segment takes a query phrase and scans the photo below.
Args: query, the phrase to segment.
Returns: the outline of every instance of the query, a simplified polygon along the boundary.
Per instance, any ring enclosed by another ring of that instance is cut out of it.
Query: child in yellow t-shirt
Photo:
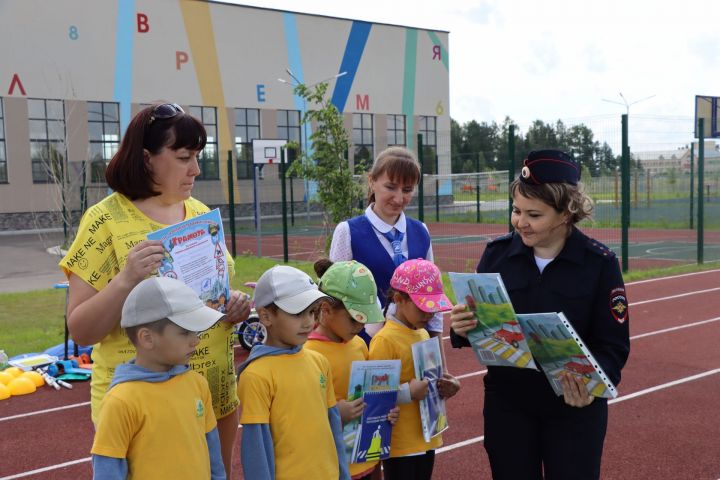
[[[321,299],[327,298],[307,274],[293,267],[278,265],[265,272],[258,281],[254,293],[254,300],[260,320],[267,332],[265,344],[253,347],[247,360],[238,369],[238,392],[242,410],[240,422],[243,426],[241,455],[244,478],[256,480],[293,480],[302,479],[325,480],[350,480],[342,439],[342,425],[336,402],[330,363],[323,355],[302,347],[314,327]]]
[[[119,365],[101,405],[92,451],[94,479],[143,479],[148,478],[189,479],[207,478],[222,480],[226,477],[208,383],[202,375],[189,369],[187,364],[199,343],[198,333],[206,330],[218,322],[225,314],[205,306],[192,289],[180,281],[165,277],[152,277],[141,282],[130,292],[123,306],[120,324],[137,350],[135,359]]]
[[[427,442],[423,438],[419,406],[419,401],[425,398],[428,392],[428,380],[415,380],[411,344],[429,339],[425,326],[435,313],[450,310],[453,306],[444,294],[440,270],[430,261],[418,259],[405,261],[396,268],[390,282],[390,289],[386,298],[397,306],[394,316],[388,314],[386,324],[371,340],[369,353],[371,360],[401,359],[400,387],[398,398],[400,409],[399,418],[392,431],[390,458],[383,461],[384,480],[428,480],[432,477],[435,449],[442,445],[442,437],[438,435]],[[450,373],[444,373],[442,378],[437,380],[440,393],[445,399],[459,390],[459,382]]]
[[[368,360],[368,350],[365,341],[357,335],[366,324],[382,323],[384,319],[377,300],[377,287],[372,274],[367,267],[356,261],[345,261],[333,263],[326,259],[316,261],[314,268],[319,278],[319,289],[329,297],[320,304],[320,315],[316,326],[304,348],[316,351],[324,355],[330,363],[333,376],[333,384],[338,407],[343,425],[361,416],[364,406],[362,398],[347,402],[350,371],[352,362]],[[378,460],[361,463],[353,463],[348,466],[353,480],[369,480],[373,472],[379,464]],[[398,409],[388,415],[391,422],[396,421]]]

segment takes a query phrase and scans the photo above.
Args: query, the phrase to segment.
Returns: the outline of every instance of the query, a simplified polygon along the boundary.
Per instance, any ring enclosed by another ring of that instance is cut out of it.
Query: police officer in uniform
[[[518,179],[510,185],[513,199],[512,223],[514,231],[489,243],[477,267],[477,272],[497,272],[501,275],[516,313],[563,312],[613,383],[618,384],[629,353],[628,304],[621,272],[615,255],[607,247],[583,234],[575,225],[591,215],[592,203],[583,192],[579,164],[569,155],[559,150],[542,150],[529,153]],[[599,478],[602,451],[607,423],[607,400],[589,396],[582,381],[569,374],[562,378],[564,396],[556,396],[542,372],[526,369],[491,365],[485,378],[484,443],[495,480],[578,480]],[[462,304],[456,305],[451,314],[451,341],[454,348],[470,346],[465,334],[478,323]]]

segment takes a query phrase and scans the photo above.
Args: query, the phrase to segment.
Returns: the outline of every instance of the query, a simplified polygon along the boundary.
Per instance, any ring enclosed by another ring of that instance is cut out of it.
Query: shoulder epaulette
[[[590,238],[587,243],[587,248],[591,251],[599,255],[612,258],[615,257],[615,253],[608,247],[602,243]]]
[[[499,236],[488,242],[488,245],[490,245],[501,242],[510,241],[513,237],[513,232],[509,232],[509,233]]]

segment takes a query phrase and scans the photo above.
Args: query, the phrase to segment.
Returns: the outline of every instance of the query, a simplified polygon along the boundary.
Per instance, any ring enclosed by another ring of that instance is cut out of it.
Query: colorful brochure
[[[496,366],[508,366],[537,369],[525,337],[518,323],[500,274],[496,273],[460,273],[450,272],[449,277],[458,303],[466,304],[469,310],[473,311],[478,321],[477,327],[469,332],[467,336],[481,364]]]
[[[583,342],[563,313],[538,313],[534,314],[518,314],[517,319],[528,338],[528,345],[533,354],[534,358],[539,364],[557,395],[563,395],[561,379],[561,374],[570,374],[582,379],[591,395],[604,398],[617,398],[617,390]]]
[[[429,442],[431,438],[440,434],[448,428],[446,404],[444,399],[440,396],[437,384],[438,379],[442,378],[443,372],[442,359],[438,337],[434,337],[428,340],[419,342],[412,345],[412,353],[416,380],[429,379],[427,396],[419,404],[424,441]]]
[[[343,429],[343,434],[346,450],[350,463],[361,463],[388,458],[390,454],[390,448],[392,429],[392,425],[388,420],[388,412],[396,407],[401,365],[401,360],[379,360],[377,361],[358,361],[352,362],[349,382],[348,401],[353,401],[363,396],[365,407],[361,417],[345,425]]]
[[[209,306],[223,313],[230,293],[227,257],[222,223],[219,210],[215,209],[204,214],[148,234],[148,240],[161,240],[165,249],[163,261],[157,272],[157,276],[164,276],[179,279],[196,291],[202,301]]]

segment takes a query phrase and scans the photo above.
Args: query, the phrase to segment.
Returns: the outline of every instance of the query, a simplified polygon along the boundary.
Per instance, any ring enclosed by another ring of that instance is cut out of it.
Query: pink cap
[[[443,287],[440,270],[431,262],[423,259],[407,260],[396,268],[390,282],[391,288],[408,294],[416,306],[424,312],[441,312],[451,310],[453,305],[443,292]]]

